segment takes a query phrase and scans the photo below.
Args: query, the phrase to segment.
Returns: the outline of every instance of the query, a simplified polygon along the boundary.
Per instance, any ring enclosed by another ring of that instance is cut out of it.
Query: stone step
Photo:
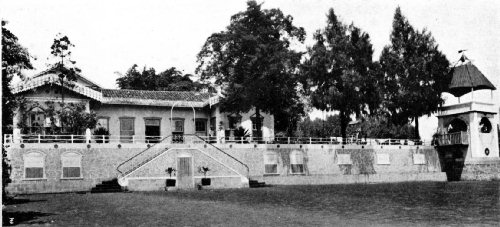
[[[118,180],[116,179],[112,179],[114,180],[104,181],[102,182],[91,189],[91,193],[106,193],[117,192],[121,192],[123,191],[121,187],[118,183]]]

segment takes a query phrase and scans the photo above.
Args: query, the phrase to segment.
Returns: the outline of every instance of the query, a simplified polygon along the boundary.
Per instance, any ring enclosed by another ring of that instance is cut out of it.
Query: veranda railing
[[[215,143],[258,144],[344,144],[371,145],[434,145],[429,141],[410,139],[376,138],[357,138],[351,137],[347,138],[335,137],[322,138],[316,137],[227,137],[199,136],[206,143]],[[12,134],[4,134],[4,143],[8,144],[15,143],[142,143],[153,144],[158,143],[170,136],[125,136],[113,135],[109,136],[103,135],[42,135],[24,134],[18,135],[15,139]],[[170,138],[172,143],[199,143],[200,140],[192,141],[185,135],[174,135]],[[456,135],[445,136],[437,141],[451,140],[456,141],[455,137],[460,137],[464,142],[464,134]]]

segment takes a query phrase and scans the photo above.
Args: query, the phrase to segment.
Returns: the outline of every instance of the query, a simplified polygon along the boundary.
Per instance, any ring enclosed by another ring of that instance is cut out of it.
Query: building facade
[[[13,86],[13,94],[24,98],[23,105],[16,111],[13,123],[15,140],[22,140],[23,134],[28,140],[36,136],[59,135],[68,134],[68,130],[61,123],[58,117],[54,112],[63,107],[59,104],[64,103],[65,108],[79,108],[83,111],[96,113],[98,121],[95,129],[90,129],[90,134],[97,128],[105,128],[110,134],[106,139],[119,141],[123,143],[134,143],[139,142],[154,143],[168,136],[197,135],[212,142],[223,143],[228,140],[235,140],[235,130],[241,126],[246,130],[248,135],[245,139],[249,139],[256,134],[256,120],[254,110],[247,113],[225,113],[220,110],[219,102],[220,94],[205,92],[158,91],[136,90],[103,89],[97,84],[81,76],[70,85],[61,86],[57,74],[42,74]],[[263,138],[253,138],[263,140],[272,140],[274,136],[274,116],[262,112],[261,117]],[[89,132],[81,132],[76,134],[85,135]],[[99,137],[92,136],[92,140],[98,140]]]

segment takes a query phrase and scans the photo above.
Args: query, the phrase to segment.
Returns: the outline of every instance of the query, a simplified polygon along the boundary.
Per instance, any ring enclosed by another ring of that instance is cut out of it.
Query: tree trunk
[[[420,139],[419,128],[419,124],[418,117],[414,117],[415,121],[415,135],[416,139]]]
[[[255,112],[256,120],[257,135],[254,135],[254,137],[259,137],[257,138],[262,139],[262,124],[261,120],[260,109],[258,108],[257,107]]]
[[[348,117],[346,115],[344,111],[340,111],[340,116],[341,130],[341,134],[343,141],[346,141],[347,135],[347,131],[346,133],[348,123],[349,123]]]
[[[61,86],[61,91],[60,89],[61,97],[61,104],[62,102],[61,108],[61,112],[64,111],[64,80],[63,76],[60,80]],[[64,122],[61,120],[60,119],[61,134],[65,134],[63,133],[64,129]]]

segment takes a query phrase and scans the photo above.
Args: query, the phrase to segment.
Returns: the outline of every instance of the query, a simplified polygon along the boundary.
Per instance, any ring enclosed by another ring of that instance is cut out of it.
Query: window
[[[160,125],[161,119],[157,118],[146,118],[144,119],[145,123],[145,130],[146,142],[150,143],[155,143],[159,142],[160,138]]]
[[[207,120],[205,119],[196,119],[195,126],[196,133],[197,132],[206,132]]]
[[[43,132],[43,128],[46,124],[46,118],[44,112],[44,110],[38,107],[34,107],[36,108],[31,109],[27,116],[28,117],[27,121],[28,127],[28,132],[26,133],[33,133],[40,134]]]
[[[128,143],[132,142],[133,135],[135,135],[134,128],[134,118],[120,118],[120,137],[121,135],[120,141],[123,142]]]
[[[216,130],[216,119],[217,118],[213,117],[211,118],[210,119],[210,132],[211,130],[214,134]]]
[[[80,178],[82,177],[81,170],[81,163],[82,155],[78,153],[74,152],[68,152],[61,155],[62,169],[62,178]]]
[[[184,120],[182,119],[176,119],[178,120],[174,120],[174,130],[172,131],[177,132],[184,132]]]
[[[103,128],[107,130],[109,130],[109,118],[105,117],[100,117],[99,119],[98,117],[96,128]]]
[[[299,151],[293,151],[290,155],[291,173],[295,174],[299,174],[304,173],[304,160],[303,153]]]
[[[266,153],[264,156],[265,174],[277,174],[277,155],[274,153]]]
[[[234,116],[230,116],[226,117],[228,118],[229,129],[236,129],[238,125],[238,123],[239,125],[241,121],[241,117],[240,115],[236,115]]]
[[[252,125],[252,135],[255,137],[259,137],[261,136],[257,135],[257,118],[255,117],[251,117]],[[265,118],[261,117],[260,119],[261,129],[263,128],[263,119]]]
[[[25,178],[28,179],[43,179],[44,177],[44,168],[45,154],[38,152],[30,152],[32,153],[28,153],[23,156],[24,162]]]

